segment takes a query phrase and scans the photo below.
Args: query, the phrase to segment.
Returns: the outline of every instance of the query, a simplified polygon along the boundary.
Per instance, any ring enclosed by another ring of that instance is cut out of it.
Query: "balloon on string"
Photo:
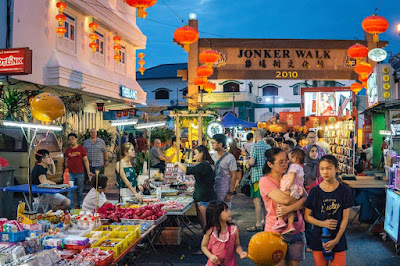
[[[31,112],[33,117],[38,120],[46,122],[50,122],[64,115],[65,111],[65,107],[63,101],[59,97],[52,93],[45,92],[37,95],[32,100],[30,104]]]
[[[286,255],[287,247],[287,243],[285,242],[280,234],[273,232],[260,232],[252,236],[250,240],[248,247],[248,257],[254,261],[257,265],[270,266],[276,265],[284,259]]]

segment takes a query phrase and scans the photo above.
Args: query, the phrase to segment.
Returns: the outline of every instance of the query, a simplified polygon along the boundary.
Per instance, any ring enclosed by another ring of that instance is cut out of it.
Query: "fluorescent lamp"
[[[380,135],[384,135],[389,136],[391,135],[391,131],[387,130],[379,130]]]
[[[270,102],[271,99],[270,98],[266,98],[266,102]]]
[[[138,123],[137,119],[130,119],[126,120],[112,120],[111,122],[111,126],[117,126],[134,125]]]
[[[138,124],[134,127],[137,129],[141,129],[148,128],[158,127],[165,126],[166,124],[165,120],[164,122],[160,122],[148,123]]]
[[[283,102],[285,100],[283,98],[279,98],[278,100],[279,102]]]
[[[21,122],[7,121],[3,121],[3,125],[6,126],[14,127],[27,128],[39,129],[48,130],[58,131],[62,131],[62,126],[57,126],[38,124]]]

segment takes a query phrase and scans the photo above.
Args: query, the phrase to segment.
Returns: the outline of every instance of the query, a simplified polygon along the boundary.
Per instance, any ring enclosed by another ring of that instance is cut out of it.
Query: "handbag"
[[[249,197],[251,193],[251,176],[252,168],[246,170],[241,180],[240,185],[240,189],[242,193]]]

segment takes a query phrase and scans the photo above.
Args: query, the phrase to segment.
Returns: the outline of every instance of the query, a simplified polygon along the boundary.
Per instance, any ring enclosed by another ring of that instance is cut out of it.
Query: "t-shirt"
[[[85,197],[83,201],[82,208],[84,211],[88,211],[92,212],[95,210],[96,196],[96,189],[94,188],[92,188]],[[102,193],[97,193],[97,196],[98,208],[102,207],[107,201],[107,200],[105,195],[103,191]]]
[[[219,166],[215,171],[215,178],[214,189],[217,194],[226,195],[226,194],[229,190],[232,177],[231,172],[237,171],[237,165],[235,157],[230,153],[228,153],[222,160],[219,164]],[[213,159],[216,166],[216,164],[218,160],[216,158],[217,154],[216,152]],[[220,159],[223,155],[220,157],[217,158]]]
[[[153,146],[150,151],[150,154],[151,166],[154,166],[162,162],[161,161],[158,157],[161,155],[160,149],[154,146]]]
[[[167,158],[173,155],[174,154],[175,154],[172,160],[172,161],[169,162],[174,163],[178,161],[176,154],[176,151],[174,147],[171,147],[165,151],[165,155]],[[180,152],[180,158],[182,158],[182,152]]]
[[[304,179],[304,172],[302,167],[298,164],[292,163],[290,166],[288,171],[287,172],[282,178],[280,184],[281,182],[281,190],[283,191],[287,190],[285,188],[289,181],[290,173],[295,173],[296,176],[293,183],[292,182],[292,187],[295,186],[301,187],[301,189],[303,189]]]
[[[47,168],[46,168],[41,165],[36,165],[32,170],[31,174],[32,182],[33,185],[37,185],[41,184],[39,178],[40,175],[45,175],[47,179]]]
[[[208,202],[217,198],[214,190],[215,174],[209,162],[205,161],[198,164],[193,167],[187,167],[186,174],[189,175],[194,175],[196,181],[194,187],[193,199],[197,202],[200,201],[204,202]]]
[[[65,157],[68,158],[68,163],[67,167],[69,170],[69,172],[76,174],[80,173],[84,173],[83,158],[88,155],[87,154],[86,149],[82,146],[80,145],[76,148],[70,148],[72,147],[67,148],[65,153]]]
[[[284,228],[276,229],[272,229],[272,228],[276,222],[277,218],[277,214],[276,212],[277,208],[277,204],[275,201],[268,197],[269,193],[276,189],[280,190],[280,182],[267,175],[260,179],[259,184],[260,192],[264,202],[265,208],[267,212],[265,219],[265,231],[281,233],[286,229]],[[292,234],[296,234],[305,231],[305,224],[302,216],[299,211],[296,212],[297,220],[295,216],[294,226],[296,231]]]
[[[315,219],[323,221],[327,219],[334,219],[338,221],[336,230],[330,230],[332,237],[332,239],[335,238],[340,228],[340,226],[343,216],[343,210],[351,207],[354,205],[350,189],[340,183],[338,188],[331,192],[326,192],[321,189],[319,185],[312,189],[311,190],[304,206],[312,211],[312,215]],[[310,248],[317,251],[322,251],[322,245],[321,240],[322,228],[314,225],[312,232],[312,236]],[[345,234],[343,235],[333,250],[335,252],[339,252],[347,250],[347,244]]]

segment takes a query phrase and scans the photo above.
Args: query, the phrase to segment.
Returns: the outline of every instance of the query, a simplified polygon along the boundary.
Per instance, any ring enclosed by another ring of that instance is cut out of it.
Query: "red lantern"
[[[92,30],[93,34],[98,27],[98,24],[95,22],[91,22],[89,25],[89,28]]]
[[[184,49],[187,53],[189,50],[189,45],[197,41],[199,37],[199,33],[198,32],[195,28],[187,26],[183,26],[175,30],[174,35],[174,40],[178,43],[183,45],[184,47]]]
[[[129,110],[125,109],[123,111],[124,116],[128,116],[128,111]]]
[[[216,84],[211,82],[207,82],[204,86],[204,90],[210,94],[216,89]]]
[[[129,116],[133,116],[135,112],[135,109],[129,109]]]
[[[142,52],[138,54],[138,57],[142,59],[145,57],[145,54]]]
[[[145,18],[147,15],[148,14],[145,10],[145,9],[154,5],[157,1],[158,0],[126,0],[126,3],[129,5],[138,9],[137,12],[137,17],[141,18]]]
[[[350,87],[351,89],[356,95],[361,91],[363,87],[362,84],[361,84],[357,82],[356,82],[352,84],[351,85]]]
[[[114,36],[113,39],[116,45],[118,44],[121,39],[122,38],[118,36]]]
[[[143,74],[146,69],[145,68],[141,66],[141,68],[140,66],[138,70],[141,74],[142,76]]]
[[[357,65],[359,61],[359,60],[368,56],[368,48],[365,46],[358,43],[356,43],[356,44],[350,47],[349,47],[347,52],[349,57],[356,59]]]
[[[115,56],[114,54],[114,59],[117,61],[121,60],[121,58],[122,58],[120,54],[116,54]]]
[[[59,36],[61,39],[62,37],[66,32],[66,28],[62,27],[57,27],[56,29],[56,33],[60,35]]]
[[[65,2],[61,1],[57,3],[56,6],[59,10],[59,13],[63,13],[63,11],[67,6]]]
[[[96,34],[92,34],[94,33],[90,34],[89,33],[89,37],[92,41],[92,42],[98,39],[98,35]]]
[[[362,28],[367,32],[371,34],[373,34],[373,42],[378,42],[379,40],[379,34],[384,32],[388,29],[389,25],[388,21],[383,17],[374,14],[371,16],[369,16],[365,18],[362,22]]]
[[[103,110],[104,112],[104,103],[96,103],[97,107],[97,110],[102,112]]]
[[[213,50],[205,50],[199,54],[199,59],[201,63],[212,65],[217,62],[219,61],[220,56],[218,52]]]
[[[120,110],[117,111],[117,116],[118,118],[122,117],[122,111]]]
[[[145,61],[141,59],[141,60],[138,61],[138,64],[142,66],[145,64]]]
[[[372,66],[370,64],[363,62],[361,62],[354,67],[354,71],[358,74],[368,75],[370,74],[372,70]]]
[[[93,54],[95,52],[98,47],[98,44],[95,42],[91,42],[89,45],[89,46],[92,50]]]
[[[368,75],[366,74],[360,74],[358,80],[363,83],[368,81]]]
[[[66,16],[63,14],[61,13],[56,15],[56,19],[59,23],[60,26],[62,26],[64,21],[66,20]]]
[[[196,77],[194,80],[194,85],[201,86],[205,85],[206,83],[207,85],[208,79],[207,77]]]
[[[199,66],[196,71],[198,76],[201,77],[209,77],[213,74],[213,70],[211,66],[207,65],[203,65],[205,66]]]

